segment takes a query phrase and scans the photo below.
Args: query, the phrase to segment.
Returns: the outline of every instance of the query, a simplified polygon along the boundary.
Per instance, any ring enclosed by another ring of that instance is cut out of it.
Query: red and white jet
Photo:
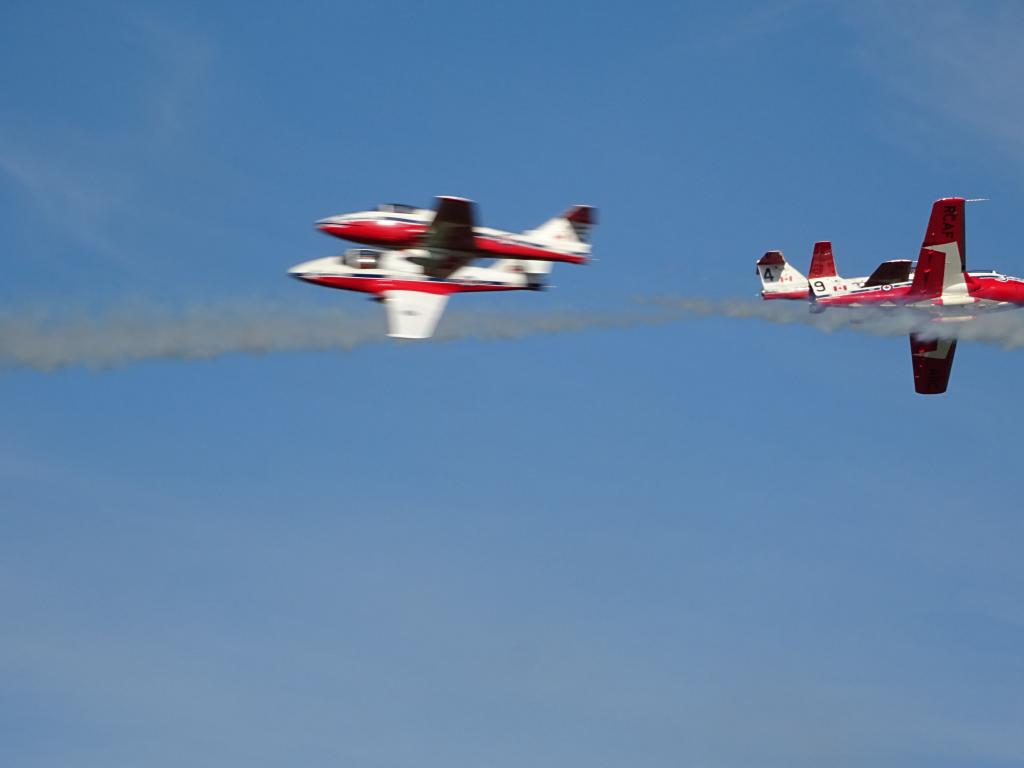
[[[586,206],[578,206],[538,229],[520,234],[476,226],[472,220],[472,204],[460,198],[441,197],[438,201],[446,216],[465,212],[455,210],[459,205],[468,204],[470,218],[467,229],[461,233],[463,240],[458,243],[459,249],[494,257],[585,264],[590,252],[590,245],[580,240],[569,228],[548,226],[563,219],[572,223],[587,225],[592,223],[592,209]],[[337,215],[317,221],[316,226],[323,232],[353,242],[392,249],[416,248],[426,245],[438,237],[434,227],[441,210],[421,209],[406,205],[386,204],[376,210]]]
[[[838,275],[830,241],[815,243],[810,270],[806,277],[786,262],[781,251],[768,251],[757,263],[764,299],[810,299],[812,311],[820,312],[831,306],[856,307],[906,308],[925,311],[935,321],[969,321],[982,311],[1010,309],[1024,306],[1024,280],[988,270],[967,272],[966,265],[964,198],[952,197],[938,200],[934,203],[917,263],[906,260],[885,261],[868,277],[844,278]],[[916,392],[923,394],[938,394],[946,391],[956,347],[956,340],[930,339],[927,335],[911,333],[910,342]]]
[[[301,280],[323,286],[369,293],[386,305],[390,337],[420,339],[432,336],[449,296],[453,293],[544,289],[543,276],[550,272],[553,262],[586,263],[591,249],[588,240],[589,228],[597,222],[595,209],[580,205],[530,231],[520,234],[476,227],[473,201],[455,197],[440,197],[435,211],[400,205],[383,205],[376,211],[340,215],[317,221],[317,227],[328,234],[379,248],[353,248],[338,256],[318,259],[293,266],[288,273]],[[488,266],[471,266],[471,261],[490,257],[496,260]]]

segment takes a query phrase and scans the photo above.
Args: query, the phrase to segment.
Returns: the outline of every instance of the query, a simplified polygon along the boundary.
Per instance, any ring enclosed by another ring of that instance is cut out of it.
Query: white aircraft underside
[[[381,247],[348,249],[343,255],[316,259],[292,267],[288,272],[298,279],[322,286],[367,293],[385,304],[390,337],[420,339],[432,336],[451,293],[543,289],[543,277],[551,271],[553,262],[585,263],[590,251],[586,233],[594,222],[594,210],[588,206],[576,206],[523,235],[476,227],[473,202],[461,198],[441,197],[435,212],[407,207],[370,214],[343,215],[318,222],[317,227],[335,236],[373,244]],[[472,264],[479,259],[494,259],[487,267]]]
[[[395,338],[422,339],[432,336],[451,293],[541,289],[540,276],[550,268],[546,263],[530,264],[500,260],[492,267],[462,266],[444,277],[431,276],[422,260],[429,256],[425,249],[376,252],[372,258],[370,249],[352,249],[344,256],[322,258],[299,264],[289,270],[290,274],[304,281],[329,287],[370,293],[385,304],[389,328],[388,335]]]

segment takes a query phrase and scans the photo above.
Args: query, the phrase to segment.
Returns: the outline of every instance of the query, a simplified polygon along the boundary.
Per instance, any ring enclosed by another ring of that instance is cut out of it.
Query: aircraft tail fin
[[[762,288],[761,295],[763,299],[806,299],[808,295],[808,284],[804,275],[786,261],[781,251],[768,251],[756,263],[757,273],[761,281]]]
[[[815,299],[828,297],[838,293],[845,284],[845,280],[837,274],[831,241],[820,241],[815,243],[808,278],[811,296]]]
[[[597,212],[595,208],[585,205],[576,205],[571,208],[561,215],[548,220],[537,228],[526,233],[546,244],[554,245],[563,244],[585,244],[589,242],[589,235],[591,228],[597,224]]]

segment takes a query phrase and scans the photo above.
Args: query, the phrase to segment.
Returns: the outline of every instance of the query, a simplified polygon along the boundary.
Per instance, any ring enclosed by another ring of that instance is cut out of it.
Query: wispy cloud
[[[919,0],[895,4],[876,1],[851,5],[843,14],[861,35],[860,59],[866,70],[875,75],[895,96],[914,109],[917,132],[935,131],[934,118],[969,129],[996,143],[1019,160],[1024,160],[1024,136],[1019,129],[1024,119],[1024,100],[1019,87],[1019,77],[1024,68],[1024,49],[1020,44],[1020,31],[1024,26],[1024,4],[1013,2],[975,3],[953,2],[925,2]]]
[[[95,252],[116,257],[117,252],[106,229],[106,224],[123,199],[116,185],[105,179],[77,173],[52,153],[20,143],[0,132],[0,172],[22,190],[28,200],[44,217],[62,230],[73,234],[81,244]]]
[[[185,136],[195,115],[203,93],[214,53],[212,45],[207,38],[193,29],[184,27],[179,20],[170,21],[162,17],[137,14],[133,19],[149,55],[155,61],[157,74],[146,95],[147,122],[143,128],[150,144],[169,143]]]
[[[137,93],[130,88],[119,89],[117,99],[135,99],[137,103],[127,112],[139,115],[136,121],[119,120],[99,129],[87,130],[77,126],[58,131],[48,124],[46,131],[32,131],[33,119],[25,115],[22,131],[8,126],[0,132],[0,181],[5,179],[22,192],[27,203],[58,231],[66,233],[91,252],[117,262],[124,262],[123,249],[117,249],[113,230],[116,219],[129,213],[147,165],[146,158],[164,156],[187,137],[211,58],[211,47],[202,35],[155,17],[138,14],[127,18],[129,38],[141,47],[141,57],[134,65],[139,71],[152,73],[145,85]],[[103,87],[91,82],[91,88]]]

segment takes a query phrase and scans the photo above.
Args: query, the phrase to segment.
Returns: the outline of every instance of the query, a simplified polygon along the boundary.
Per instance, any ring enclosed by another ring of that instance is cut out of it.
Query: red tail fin
[[[576,239],[582,242],[588,242],[589,238],[589,231],[591,227],[597,224],[597,212],[595,208],[587,205],[576,205],[563,214],[563,218],[568,222]]]
[[[961,272],[966,270],[965,230],[964,209],[965,199],[957,197],[942,198],[934,202],[921,250],[931,246],[947,244],[953,242],[957,243],[961,260]]]
[[[576,205],[571,208],[564,214],[564,218],[576,224],[591,225],[595,225],[597,221],[596,209],[591,206],[585,205]]]
[[[831,243],[827,241],[815,242],[811,264],[808,275],[809,280],[825,277],[836,277],[837,275],[832,249]]]

